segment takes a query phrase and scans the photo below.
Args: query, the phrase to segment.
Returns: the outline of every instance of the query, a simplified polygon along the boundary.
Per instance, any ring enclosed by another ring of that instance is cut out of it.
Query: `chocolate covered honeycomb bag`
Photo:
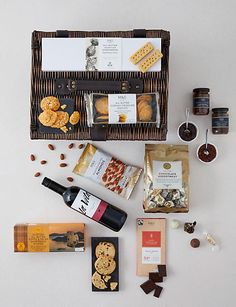
[[[188,146],[186,145],[151,144],[146,144],[145,149],[144,183],[144,212],[161,212],[165,213],[176,212],[188,212],[189,204],[189,163]]]

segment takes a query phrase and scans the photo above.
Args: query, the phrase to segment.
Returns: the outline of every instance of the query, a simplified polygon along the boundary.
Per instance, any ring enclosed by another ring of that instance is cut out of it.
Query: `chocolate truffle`
[[[195,238],[190,241],[190,245],[194,248],[198,248],[200,245],[200,241],[196,238]]]

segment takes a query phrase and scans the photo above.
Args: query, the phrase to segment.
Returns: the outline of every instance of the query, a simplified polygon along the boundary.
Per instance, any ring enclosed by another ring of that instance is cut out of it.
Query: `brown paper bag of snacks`
[[[88,178],[97,183],[105,187],[115,193],[129,200],[129,198],[137,182],[142,171],[142,169],[134,166],[128,165],[114,157],[103,151],[88,143],[85,148],[80,158],[73,171],[74,173],[84,177]]]
[[[173,212],[188,212],[189,208],[189,165],[188,146],[186,145],[151,144],[145,144],[145,156],[144,179],[144,212],[162,212],[166,213]]]

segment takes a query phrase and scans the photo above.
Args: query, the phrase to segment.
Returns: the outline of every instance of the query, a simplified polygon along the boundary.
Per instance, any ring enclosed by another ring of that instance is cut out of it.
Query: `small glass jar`
[[[196,115],[207,115],[209,114],[210,102],[210,95],[209,93],[210,89],[208,88],[196,88],[194,89],[193,90],[193,114]]]
[[[213,108],[212,111],[212,133],[215,134],[227,134],[229,131],[229,113],[228,115],[229,108]]]

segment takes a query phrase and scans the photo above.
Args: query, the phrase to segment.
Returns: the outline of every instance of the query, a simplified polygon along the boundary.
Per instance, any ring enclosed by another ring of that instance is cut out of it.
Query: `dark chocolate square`
[[[162,277],[166,277],[167,276],[166,265],[158,265],[158,271],[160,276]]]
[[[145,293],[147,294],[154,290],[156,286],[154,282],[153,281],[149,279],[150,280],[148,280],[142,284],[140,286]]]
[[[159,298],[161,293],[163,289],[164,288],[158,285],[156,285],[155,290],[153,296],[157,297],[158,298]]]
[[[158,273],[160,272],[150,272],[149,275],[149,279],[150,279],[154,282],[163,282],[163,277]]]

